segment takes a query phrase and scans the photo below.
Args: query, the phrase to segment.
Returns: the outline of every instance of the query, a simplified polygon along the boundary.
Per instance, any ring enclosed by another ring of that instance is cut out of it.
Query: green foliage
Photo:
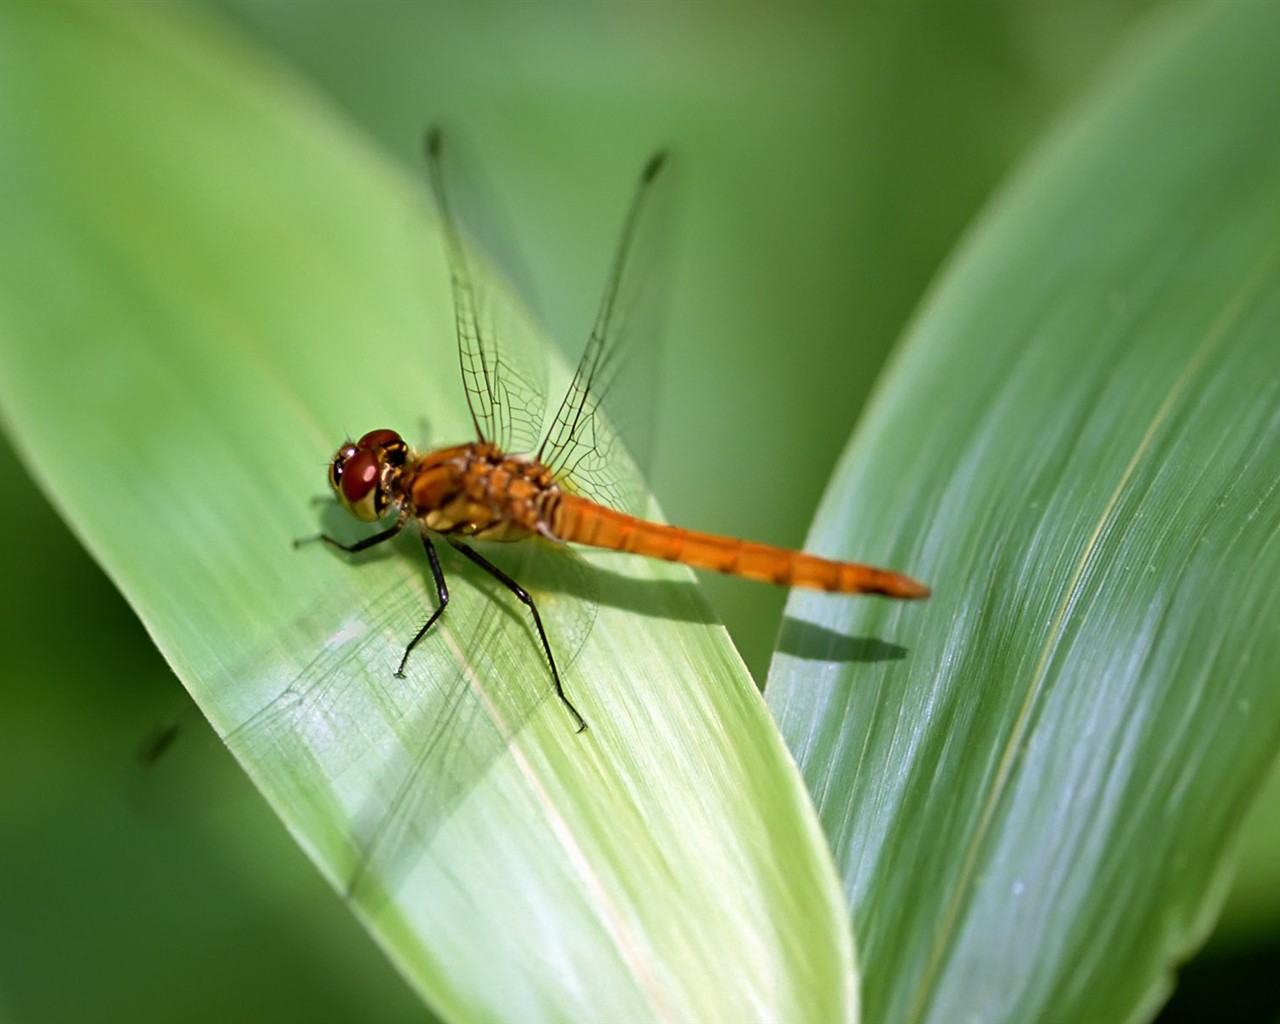
[[[1280,118],[1280,78],[1273,58],[1280,20],[1256,7],[1226,6],[1188,14],[1142,42],[1083,112],[1033,157],[971,233],[913,329],[835,479],[811,539],[815,549],[853,555],[849,525],[871,501],[905,511],[860,529],[856,547],[921,571],[937,587],[926,629],[902,609],[793,596],[768,696],[814,794],[843,875],[865,964],[867,1016],[887,1020],[1129,1019],[1148,1015],[1167,993],[1170,968],[1199,944],[1222,896],[1226,857],[1280,742],[1280,545],[1280,235],[1280,135],[1258,129]],[[906,649],[834,667],[815,685],[813,666],[827,635],[878,638]]]
[[[521,563],[570,662],[566,680],[593,729],[579,738],[552,696],[526,624],[481,577],[450,563],[454,603],[402,683],[388,673],[431,593],[415,544],[358,563],[289,543],[331,520],[310,502],[341,433],[394,425],[416,440],[464,438],[443,265],[422,185],[365,145],[300,82],[194,8],[12,5],[0,13],[0,191],[0,412],[20,454],[313,861],[434,1010],[451,1019],[638,1017],[840,1019],[859,1012],[852,937],[863,961],[861,1002],[871,1020],[1146,1016],[1213,917],[1240,820],[1276,751],[1277,579],[1277,150],[1276,17],[1260,4],[1182,10],[1135,45],[996,199],[928,297],[837,471],[810,541],[816,550],[903,568],[936,586],[928,605],[796,596],[783,625],[768,696],[817,806],[817,814],[739,660],[686,574],[609,557]],[[1049,69],[1005,119],[953,88],[956,159],[908,143],[920,82],[882,56],[884,39],[910,39],[919,64],[971,85],[953,29],[984,9],[879,5],[849,14],[811,7],[807,22],[757,10],[740,38],[685,81],[679,56],[722,27],[702,8],[680,22],[616,23],[624,7],[574,8],[651,60],[627,75],[601,75],[598,54],[575,65],[576,164],[516,101],[501,132],[490,95],[469,80],[424,100],[362,71],[335,92],[381,98],[366,122],[411,153],[423,123],[441,111],[480,122],[477,149],[500,166],[542,167],[543,183],[501,182],[524,235],[526,209],[555,273],[595,287],[638,160],[661,141],[690,156],[691,226],[680,264],[667,427],[716,457],[666,503],[699,524],[786,541],[861,403],[886,342],[968,208],[1023,139],[1031,100],[1087,66],[1085,38],[1118,8],[1080,5],[1009,15]],[[554,92],[573,47],[512,12],[521,61],[472,60],[427,4],[381,42],[428,67],[491,68],[491,88],[524,98]],[[292,35],[302,63],[324,74],[287,6],[231,6],[264,37]],[[898,113],[900,148],[864,152],[855,129],[883,107]],[[709,83],[739,81],[756,133],[727,129]],[[768,627],[741,628],[748,649],[767,647]],[[740,282],[795,271],[776,292]],[[576,220],[547,204],[558,192],[575,204]],[[747,158],[750,174],[706,174]]]
[[[15,435],[55,502],[132,604],[193,697],[324,874],[433,1007],[454,1019],[770,1016],[811,1020],[849,1017],[854,1004],[852,946],[840,892],[811,806],[751,679],[684,572],[619,556],[535,559],[512,573],[533,587],[588,731],[579,736],[550,691],[544,659],[524,618],[488,579],[453,563],[453,604],[400,681],[390,671],[434,597],[418,550],[353,564],[322,549],[295,551],[291,539],[314,530],[323,456],[341,440],[343,423],[414,422],[426,409],[434,438],[464,438],[469,424],[457,391],[447,271],[418,187],[381,167],[348,134],[319,116],[313,100],[254,64],[231,40],[198,39],[184,21],[135,8],[85,8],[12,14],[30,77],[52,83],[72,130],[42,146],[37,124],[17,118],[30,145],[9,166],[9,194],[59,194],[64,217],[33,200],[13,215],[5,327],[3,404]],[[83,152],[94,153],[93,177],[83,175]],[[74,88],[88,66],[95,89]]]

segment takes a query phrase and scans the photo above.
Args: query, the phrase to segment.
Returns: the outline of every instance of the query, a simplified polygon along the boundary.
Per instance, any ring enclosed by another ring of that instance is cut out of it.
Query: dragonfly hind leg
[[[576,732],[581,732],[587,728],[587,723],[565,692],[539,612],[531,596],[520,585],[504,572],[473,549],[461,543],[450,540],[451,545],[458,551],[496,579],[530,610],[540,640],[548,661],[557,696],[573,717],[577,725]]]
[[[394,674],[398,678],[404,678],[404,670],[411,652],[426,634],[432,625],[438,620],[448,604],[450,597],[443,571],[434,547],[425,531],[421,536],[430,565],[436,588],[439,604],[405,648],[401,661]]]

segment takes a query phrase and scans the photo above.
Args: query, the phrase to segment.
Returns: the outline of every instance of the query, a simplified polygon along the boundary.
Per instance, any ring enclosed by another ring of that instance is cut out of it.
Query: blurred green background
[[[651,481],[669,519],[684,525],[800,546],[824,485],[893,343],[964,228],[1016,159],[1084,96],[1114,50],[1165,10],[1153,3],[719,4],[227,3],[183,5],[178,14],[238,29],[319,91],[375,145],[418,175],[421,129],[437,117],[461,129],[505,208],[547,322],[572,360],[586,337],[625,199],[646,154],[669,145],[681,162],[680,222],[670,241],[673,288]],[[0,457],[6,476],[3,619],[14,681],[0,689],[0,811],[7,831],[0,858],[0,1015],[19,1020],[420,1020],[422,1010],[290,841],[186,700],[142,629],[5,448]],[[1223,1008],[1213,994],[1223,984],[1247,1000],[1240,1012],[1264,1013],[1275,903],[1247,893],[1229,908],[1236,929],[1191,970],[1165,1017],[1192,1020]],[[764,681],[784,593],[736,581],[705,579],[707,589],[759,683]],[[155,766],[141,766],[136,751],[176,718],[180,738]]]

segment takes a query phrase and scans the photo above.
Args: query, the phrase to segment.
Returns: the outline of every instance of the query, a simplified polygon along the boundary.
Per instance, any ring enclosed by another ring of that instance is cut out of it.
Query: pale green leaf
[[[433,597],[422,553],[412,542],[359,561],[290,543],[331,520],[317,503],[327,458],[344,433],[392,424],[411,437],[464,440],[469,432],[456,366],[446,271],[424,186],[389,167],[303,87],[190,7],[28,4],[0,9],[0,81],[6,142],[0,170],[4,207],[0,286],[0,409],[21,456],[80,537],[126,596],[175,670],[314,861],[435,1010],[452,1019],[848,1019],[856,1014],[849,922],[815,816],[761,699],[686,573],[617,558],[541,559],[529,571],[566,666],[566,682],[592,728],[579,736],[549,690],[544,664],[520,609],[466,568],[450,564],[453,601],[441,628],[418,650],[402,683],[390,671]]]

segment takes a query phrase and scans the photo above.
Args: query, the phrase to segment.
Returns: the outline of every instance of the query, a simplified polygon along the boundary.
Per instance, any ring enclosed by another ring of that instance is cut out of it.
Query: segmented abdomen
[[[901,574],[854,563],[832,561],[797,551],[679,528],[632,517],[571,494],[561,493],[549,515],[551,530],[561,540],[673,561],[695,567],[786,586],[795,586],[841,593],[874,593],[909,599],[928,597],[929,588]]]

